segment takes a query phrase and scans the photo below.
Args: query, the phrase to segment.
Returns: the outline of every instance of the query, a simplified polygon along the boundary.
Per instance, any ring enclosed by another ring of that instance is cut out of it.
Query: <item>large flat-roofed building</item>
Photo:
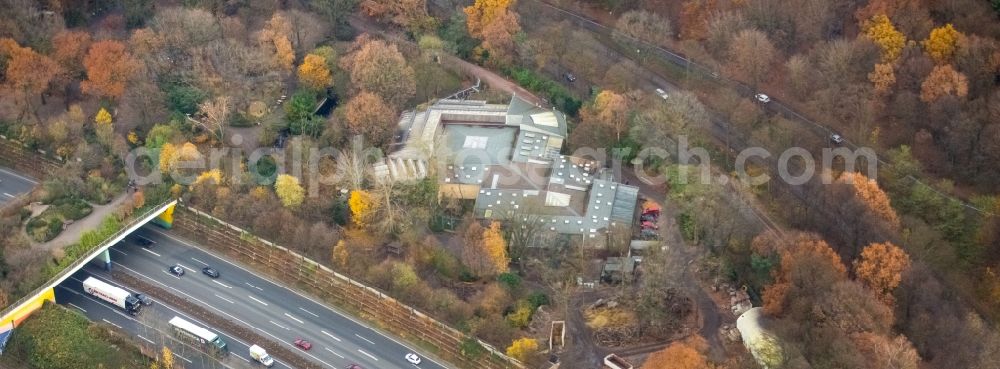
[[[605,232],[614,224],[631,226],[638,197],[638,188],[616,182],[600,163],[559,154],[567,134],[566,117],[561,113],[536,106],[514,96],[509,104],[490,104],[484,101],[456,100],[440,100],[421,111],[406,112],[401,117],[397,139],[385,161],[376,166],[376,174],[400,180],[422,178],[430,174],[428,157],[436,156],[443,161],[436,172],[440,178],[440,195],[448,197],[475,200],[474,211],[477,217],[488,219],[503,219],[522,214],[532,214],[532,220],[544,224],[544,229],[558,233],[594,237]]]

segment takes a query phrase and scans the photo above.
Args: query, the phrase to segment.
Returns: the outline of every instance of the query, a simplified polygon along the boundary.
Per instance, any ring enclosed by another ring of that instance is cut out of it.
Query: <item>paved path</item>
[[[114,213],[119,207],[132,193],[126,193],[120,195],[109,203],[104,205],[92,205],[93,209],[92,213],[82,219],[76,221],[68,226],[57,236],[51,240],[44,243],[35,244],[35,246],[49,251],[72,244],[79,241],[81,236],[84,232],[97,229],[103,220],[108,216]]]
[[[531,92],[511,81],[487,69],[448,54],[444,54],[442,59],[444,65],[452,68],[464,74],[478,78],[493,88],[504,91],[508,93],[515,94],[520,98],[537,105],[544,105],[543,100]],[[387,32],[379,25],[372,23],[370,19],[358,16],[352,16],[349,21],[352,26],[359,31],[378,35],[398,43],[404,43],[416,46],[415,43],[396,34]]]

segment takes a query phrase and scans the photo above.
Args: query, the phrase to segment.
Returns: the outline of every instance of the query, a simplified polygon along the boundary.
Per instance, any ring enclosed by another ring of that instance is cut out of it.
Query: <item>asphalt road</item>
[[[23,193],[29,192],[38,182],[35,180],[25,175],[17,173],[9,169],[0,167],[0,205],[1,205]]]
[[[220,335],[229,347],[230,355],[221,361],[224,366],[230,368],[245,368],[256,367],[250,361],[248,353],[249,344],[236,339],[202,322],[158,301],[154,301],[153,306],[144,306],[141,312],[135,316],[128,315],[115,306],[90,296],[83,291],[82,281],[91,276],[134,292],[138,292],[120,285],[106,277],[100,268],[88,266],[85,270],[78,272],[55,289],[57,301],[61,304],[80,311],[92,321],[106,323],[120,328],[141,340],[157,347],[162,347],[165,340],[174,352],[176,362],[181,362],[189,369],[207,369],[220,367],[215,359],[201,352],[198,348],[170,339],[172,335],[167,321],[175,316],[179,316],[193,323],[206,328]],[[279,361],[275,363],[274,368],[291,368]]]
[[[314,346],[301,354],[328,368],[343,368],[355,363],[366,369],[412,369],[416,367],[405,360],[404,355],[409,352],[417,352],[399,341],[369,327],[363,323],[239,266],[193,246],[188,241],[182,240],[155,226],[146,226],[134,232],[155,242],[150,248],[138,246],[132,237],[110,249],[113,267],[132,273],[177,295],[201,304],[220,316],[253,329],[259,334],[298,350],[292,343],[296,338],[307,339]],[[447,367],[422,355],[423,361],[418,368],[442,369]],[[176,263],[187,271],[183,276],[177,277],[168,273],[165,268]],[[201,273],[203,266],[211,266],[220,272],[220,278],[213,279]],[[239,352],[238,347],[230,352]]]

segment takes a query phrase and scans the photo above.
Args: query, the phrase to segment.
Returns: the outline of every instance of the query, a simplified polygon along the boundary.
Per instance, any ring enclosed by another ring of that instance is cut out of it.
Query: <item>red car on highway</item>
[[[312,344],[304,339],[298,338],[294,340],[294,344],[304,350],[310,350],[312,346]]]

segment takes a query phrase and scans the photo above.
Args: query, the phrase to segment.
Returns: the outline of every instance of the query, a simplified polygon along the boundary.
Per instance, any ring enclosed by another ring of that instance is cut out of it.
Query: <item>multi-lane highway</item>
[[[180,297],[199,304],[215,314],[252,329],[264,337],[283,344],[325,367],[343,368],[356,363],[366,369],[413,369],[414,365],[406,361],[403,355],[416,351],[397,340],[297,292],[275,283],[235,264],[202,250],[158,227],[147,226],[138,230],[123,242],[111,248],[113,267],[131,273]],[[124,314],[106,314],[92,319],[132,324]],[[418,351],[423,360],[419,368],[447,368]],[[303,352],[292,344],[299,337],[313,343],[311,350]],[[167,272],[167,267],[175,264],[185,268],[186,274],[178,277]],[[220,272],[220,278],[214,279],[202,274],[201,268],[210,266]],[[141,247],[133,240],[138,234],[154,242],[150,247]],[[229,350],[246,358],[246,343]],[[100,276],[105,275],[97,267],[86,271]],[[170,316],[161,316],[156,318],[167,320]]]
[[[23,193],[30,191],[38,182],[35,180],[25,175],[17,173],[12,170],[6,168],[0,167],[0,205],[1,205]]]
[[[96,268],[78,272],[56,288],[57,301],[70,308],[78,310],[93,321],[106,323],[121,328],[138,339],[157,347],[163,346],[165,340],[174,352],[176,362],[183,363],[188,369],[205,369],[219,367],[213,363],[216,359],[202,352],[199,348],[187,345],[171,339],[171,331],[167,321],[176,315],[203,327],[206,327],[220,335],[227,344],[231,353],[221,361],[226,366],[232,368],[244,368],[251,364],[247,348],[254,343],[243,342],[213,328],[203,322],[159,301],[154,301],[153,305],[144,307],[138,315],[132,316],[125,313],[120,309],[85,293],[82,287],[82,281],[89,277],[94,277],[120,287],[124,287],[109,279]],[[277,361],[274,368],[291,368],[284,363]]]

